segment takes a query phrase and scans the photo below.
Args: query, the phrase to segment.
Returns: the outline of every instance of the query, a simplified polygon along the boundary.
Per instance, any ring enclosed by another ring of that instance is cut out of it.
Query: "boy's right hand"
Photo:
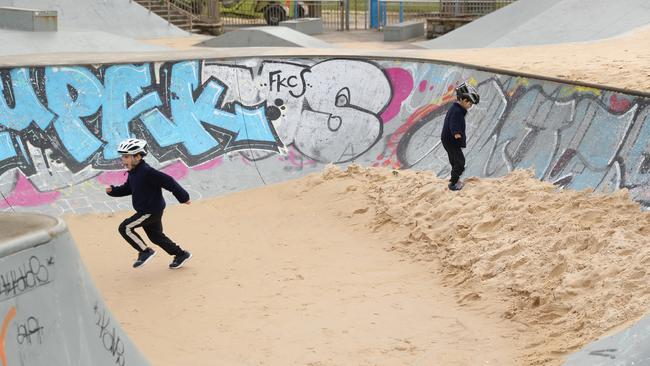
[[[106,193],[111,193],[112,189],[112,186],[108,186],[110,187],[106,187]]]

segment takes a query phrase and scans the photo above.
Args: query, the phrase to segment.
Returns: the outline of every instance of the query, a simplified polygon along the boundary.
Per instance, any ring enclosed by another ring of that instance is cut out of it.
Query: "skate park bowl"
[[[399,58],[389,52],[257,49],[230,51],[227,59],[219,49],[203,51],[113,58],[80,55],[68,63],[64,60],[6,64],[0,73],[4,98],[0,98],[0,211],[37,212],[52,215],[113,212],[131,209],[129,198],[112,199],[103,192],[106,185],[123,183],[126,177],[115,148],[121,140],[133,136],[146,139],[152,148],[146,161],[177,179],[196,200],[298,178],[321,170],[329,163],[434,171],[441,177],[449,174],[445,152],[438,137],[447,108],[455,101],[454,86],[465,80],[476,86],[482,99],[468,115],[467,176],[500,177],[517,168],[532,169],[536,177],[566,189],[593,189],[601,193],[627,188],[632,198],[647,208],[650,204],[650,94],[565,81],[428,59],[425,51],[402,51]],[[2,312],[8,325],[6,349],[8,360],[31,360],[26,364],[114,364],[128,356],[128,364],[147,364],[110,315],[79,259],[79,255],[62,221],[39,217],[35,235],[15,237],[3,246],[2,274],[24,279],[3,288]],[[625,332],[626,347],[608,346],[607,358],[590,348],[570,359],[569,365],[614,364],[606,362],[644,359],[642,341],[648,332],[641,327]],[[54,299],[55,311],[46,310],[41,303]]]
[[[17,214],[0,213],[0,313],[3,319],[0,337],[0,359],[3,365],[149,365],[112,317],[82,262],[75,244],[64,222],[60,219],[38,214]]]

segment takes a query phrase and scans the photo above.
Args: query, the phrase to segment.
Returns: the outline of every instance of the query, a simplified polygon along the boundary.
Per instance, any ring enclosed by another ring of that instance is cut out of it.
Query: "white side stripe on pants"
[[[152,215],[148,214],[145,214],[136,220],[130,223],[126,226],[126,233],[142,250],[146,250],[147,246],[133,233],[134,228],[139,225],[149,217]]]

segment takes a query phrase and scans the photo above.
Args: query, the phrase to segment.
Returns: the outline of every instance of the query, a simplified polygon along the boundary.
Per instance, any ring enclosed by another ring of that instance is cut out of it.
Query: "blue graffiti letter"
[[[143,88],[151,85],[151,73],[148,65],[137,66],[133,65],[116,65],[108,68],[105,75],[105,83],[104,99],[102,107],[102,137],[107,143],[104,148],[104,159],[114,159],[118,157],[116,149],[121,140],[132,137],[129,131],[129,123],[141,114],[162,104],[157,92],[153,92],[143,95]],[[134,101],[129,105],[127,95]]]
[[[59,116],[54,123],[55,129],[63,144],[74,159],[81,163],[86,160],[101,147],[101,143],[84,124],[80,117],[90,116],[96,113],[101,105],[102,89],[101,85],[95,76],[85,68],[77,67],[58,66],[46,68],[46,92],[49,108]]]
[[[25,68],[15,68],[10,71],[11,83],[11,89],[5,91],[1,82],[0,85],[0,120],[0,124],[17,131],[21,131],[26,128],[33,122],[43,130],[50,124],[55,116],[43,106],[38,99],[30,82],[29,69]],[[2,139],[3,146],[0,146],[3,156],[15,156],[16,154],[8,134],[6,134]],[[14,106],[10,107],[8,101],[2,96],[6,94],[11,94]]]
[[[200,85],[199,76],[199,62],[181,62],[173,66],[169,89],[171,113],[173,121],[169,121],[159,110],[153,110],[144,114],[142,120],[160,146],[167,146],[178,143],[183,143],[189,153],[197,156],[221,145],[203,128],[202,123],[210,124],[235,135],[234,143],[246,140],[253,140],[273,145],[277,142],[261,106],[254,109],[246,109],[239,105],[235,106],[235,114],[230,113],[219,109],[218,102],[225,88],[212,80],[206,83],[201,90],[200,96],[194,97],[195,92]]]

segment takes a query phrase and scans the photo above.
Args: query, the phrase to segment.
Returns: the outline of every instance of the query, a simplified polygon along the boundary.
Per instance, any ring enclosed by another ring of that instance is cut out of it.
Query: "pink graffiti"
[[[426,80],[422,80],[419,84],[419,85],[418,89],[420,93],[425,92],[427,86],[427,82]]]
[[[184,178],[189,174],[189,170],[186,165],[182,162],[178,162],[173,164],[172,164],[165,167],[161,169],[161,171],[169,175],[175,179],[180,180]]]
[[[199,171],[203,170],[207,170],[218,167],[219,166],[223,163],[223,157],[220,156],[216,158],[209,161],[193,167],[192,170]]]
[[[289,161],[289,163],[295,167],[302,168],[306,165],[309,166],[316,166],[317,162],[309,158],[298,153],[292,145],[288,150],[287,156],[279,156],[280,160],[285,161]]]
[[[626,111],[630,108],[631,104],[631,102],[625,98],[621,98],[619,99],[616,95],[612,95],[610,98],[610,108],[612,112],[622,112]]]
[[[412,76],[407,70],[400,68],[387,68],[385,71],[391,83],[393,91],[393,96],[386,110],[381,114],[382,122],[387,123],[399,114],[403,102],[410,94],[413,88],[414,84]]]
[[[419,108],[409,116],[406,120],[390,137],[387,142],[386,147],[388,151],[378,155],[373,166],[390,166],[393,168],[397,169],[401,168],[401,164],[397,156],[397,149],[399,142],[404,135],[411,127],[425,118],[440,107],[455,100],[455,96],[453,92],[454,88],[453,86],[449,86],[446,93],[444,94],[439,102],[427,104]]]
[[[0,208],[6,208],[10,206],[38,206],[51,203],[58,199],[61,193],[57,191],[47,192],[39,192],[29,180],[29,179],[19,172],[17,175],[17,182],[12,193],[3,200],[0,201]]]
[[[99,183],[103,185],[120,185],[124,184],[127,178],[127,173],[125,169],[121,171],[108,171],[101,174],[96,178]]]

